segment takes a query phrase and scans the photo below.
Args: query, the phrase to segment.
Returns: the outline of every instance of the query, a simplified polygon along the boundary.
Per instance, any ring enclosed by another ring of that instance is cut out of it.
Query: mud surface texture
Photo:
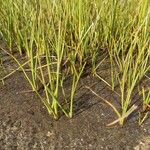
[[[85,84],[89,86],[97,93],[104,98],[109,100],[116,99],[116,96],[112,92],[103,82],[98,79],[94,78],[90,76],[83,77],[82,81],[76,95],[75,112],[73,119],[69,119],[63,116],[58,120],[56,121],[51,118],[36,95],[33,93],[27,91],[31,88],[25,79],[24,80],[24,75],[20,72],[16,72],[5,81],[5,85],[0,84],[0,150],[150,150],[150,118],[139,128],[138,121],[138,115],[133,116],[127,121],[123,127],[117,125],[110,127],[105,126],[116,119],[117,119],[114,113],[111,108],[104,103],[97,97],[91,93],[88,89],[84,88]],[[101,76],[105,76],[105,72],[101,72]]]

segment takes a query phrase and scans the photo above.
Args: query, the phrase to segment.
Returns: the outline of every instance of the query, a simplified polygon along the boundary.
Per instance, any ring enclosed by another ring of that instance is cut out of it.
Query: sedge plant
[[[149,38],[150,32],[150,2],[147,0],[128,0],[124,1],[120,0],[96,0],[92,1],[84,0],[67,0],[61,1],[51,0],[53,1],[45,0],[6,0],[0,2],[0,32],[4,41],[5,41],[9,50],[2,48],[1,49],[11,56],[15,60],[19,67],[1,79],[4,79],[8,77],[16,71],[21,70],[30,84],[32,89],[40,98],[50,114],[56,119],[60,116],[60,112],[62,112],[68,117],[72,118],[74,110],[74,102],[75,96],[82,74],[84,74],[86,66],[90,64],[92,68],[92,73],[97,77],[108,85],[115,92],[115,86],[119,84],[119,89],[118,93],[121,106],[120,108],[107,101],[107,104],[113,108],[118,118],[113,122],[110,125],[117,123],[123,125],[128,116],[137,109],[136,104],[132,104],[132,96],[137,85],[143,78],[150,69],[149,60],[150,62],[150,42]],[[106,82],[97,72],[101,65],[109,57],[110,61],[111,73],[111,83]],[[17,52],[21,57],[25,55],[25,62],[21,62],[15,57],[14,52]],[[68,90],[65,86],[65,82],[68,78],[70,76],[70,89]],[[101,51],[107,54],[100,60]],[[43,89],[42,94],[41,93],[41,88]]]

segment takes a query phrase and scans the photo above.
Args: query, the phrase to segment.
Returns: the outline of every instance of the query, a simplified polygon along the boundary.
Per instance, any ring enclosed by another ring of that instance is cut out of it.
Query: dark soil
[[[146,120],[146,122],[140,127],[138,124],[138,116],[134,115],[127,121],[123,127],[116,125],[111,127],[107,127],[107,124],[112,122],[117,118],[112,109],[95,96],[87,89],[83,88],[85,84],[89,86],[96,92],[101,96],[106,99],[116,101],[117,105],[117,96],[101,81],[91,76],[87,76],[82,78],[82,82],[77,92],[75,106],[75,114],[73,119],[69,119],[64,116],[62,116],[59,120],[55,121],[52,117],[48,115],[47,111],[38,98],[33,92],[28,92],[30,87],[26,80],[21,72],[17,72],[14,74],[5,81],[5,85],[0,84],[0,150],[141,150],[150,150],[150,119]],[[105,71],[100,72],[101,77],[108,76]]]

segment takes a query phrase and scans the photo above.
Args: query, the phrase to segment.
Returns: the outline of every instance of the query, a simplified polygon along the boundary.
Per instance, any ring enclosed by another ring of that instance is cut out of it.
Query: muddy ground
[[[38,98],[33,92],[28,92],[29,89],[31,89],[29,83],[24,79],[24,75],[20,72],[16,72],[5,81],[5,85],[0,84],[0,150],[150,150],[150,119],[146,120],[146,122],[140,127],[138,124],[138,115],[134,114],[125,124],[122,128],[118,125],[110,127],[105,126],[116,119],[116,115],[114,113],[111,108],[104,103],[87,89],[83,86],[88,85],[96,92],[101,96],[106,99],[115,101],[118,97],[100,80],[88,75],[83,77],[75,99],[75,114],[73,119],[69,119],[64,116],[62,116],[59,120],[55,121],[47,112]],[[100,73],[101,77],[106,77],[105,70]],[[7,67],[9,66],[7,63]]]

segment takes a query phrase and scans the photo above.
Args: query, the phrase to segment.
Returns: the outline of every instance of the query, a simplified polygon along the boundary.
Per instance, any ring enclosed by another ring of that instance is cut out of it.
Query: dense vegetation
[[[82,74],[84,73],[87,65],[91,65],[92,69],[91,73],[97,75],[96,71],[100,64],[104,61],[106,57],[110,59],[111,75],[111,83],[106,82],[105,80],[99,77],[102,80],[114,90],[115,85],[119,83],[120,106],[122,107],[118,109],[112,104],[106,100],[106,102],[114,110],[118,117],[112,124],[119,122],[122,126],[125,120],[133,111],[137,110],[137,106],[132,103],[132,95],[139,82],[143,80],[143,78],[149,78],[148,73],[150,70],[150,0],[75,0],[9,0],[1,1],[0,2],[0,33],[5,43],[7,43],[8,49],[0,48],[13,58],[20,67],[16,70],[21,69],[34,90],[46,107],[49,113],[56,119],[59,117],[59,112],[62,111],[66,116],[71,118],[73,115],[73,102],[77,87]],[[143,109],[146,109],[150,107],[150,89],[139,87],[139,91],[143,94]],[[64,87],[64,82],[69,75],[71,78],[72,84],[70,92],[70,98],[66,97]],[[26,62],[22,63],[14,55],[17,51],[21,56],[26,54]],[[39,82],[44,86],[44,97],[39,92]],[[60,93],[64,95],[65,99],[65,105],[61,100]],[[25,68],[27,64],[31,72],[31,75],[28,74]],[[100,60],[101,53],[106,53],[106,56]],[[146,114],[144,118],[148,115]]]

